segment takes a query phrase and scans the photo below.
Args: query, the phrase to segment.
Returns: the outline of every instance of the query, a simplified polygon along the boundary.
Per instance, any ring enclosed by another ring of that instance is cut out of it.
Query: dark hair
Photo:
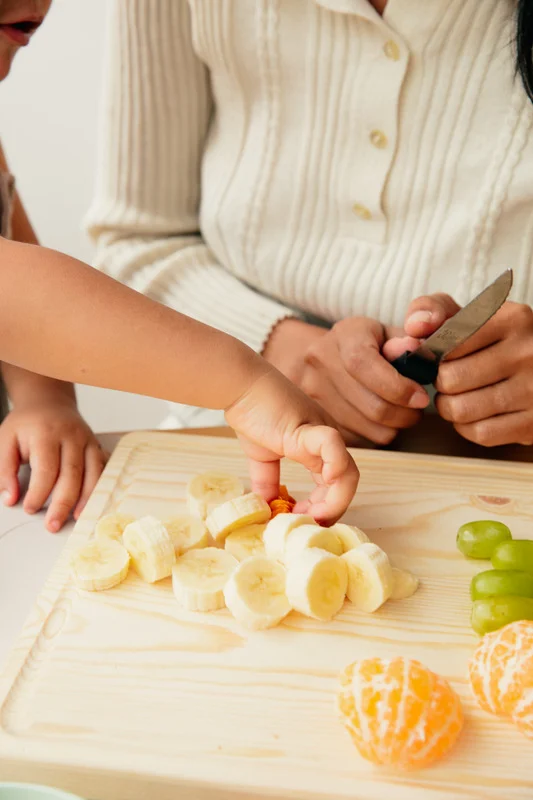
[[[518,0],[517,19],[516,50],[516,66],[517,72],[520,76],[525,89],[530,99],[533,101],[533,0]]]

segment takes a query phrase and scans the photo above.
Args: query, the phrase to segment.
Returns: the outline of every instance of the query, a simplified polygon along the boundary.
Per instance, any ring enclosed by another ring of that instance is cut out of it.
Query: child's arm
[[[29,462],[32,468],[29,485],[24,501],[24,509],[31,514],[40,509],[51,493],[51,500],[46,517],[46,524],[50,531],[59,530],[73,509],[77,519],[102,471],[105,459],[98,442],[78,412],[73,385],[29,372],[16,366],[5,363],[0,366],[5,385],[13,408],[0,426],[0,493],[5,504],[12,505],[18,501],[20,493],[18,474],[20,462]],[[15,241],[37,244],[37,239],[19,197],[15,193],[12,220],[12,237]],[[8,171],[6,160],[0,146],[0,170]]]
[[[324,427],[330,420],[314,403],[241,342],[148,299],[70,257],[38,247],[0,240],[0,356],[3,360],[56,378],[154,396],[186,404],[226,410],[229,423],[248,441],[244,446],[252,460],[253,485],[268,497],[276,492],[279,475],[279,458],[285,455],[303,463],[312,473],[319,487],[310,498],[309,513],[327,522],[343,514],[355,490],[359,474],[338,432]]]

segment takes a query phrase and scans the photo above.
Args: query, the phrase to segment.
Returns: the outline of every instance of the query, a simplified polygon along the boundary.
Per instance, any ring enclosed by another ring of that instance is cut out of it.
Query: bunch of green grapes
[[[491,632],[517,620],[533,620],[533,540],[513,540],[511,532],[507,526],[500,522],[488,520],[482,520],[467,523],[460,528],[457,534],[457,546],[461,553],[469,558],[490,560],[493,568],[479,573],[473,577],[470,589],[473,602],[471,621],[474,631],[480,635]]]

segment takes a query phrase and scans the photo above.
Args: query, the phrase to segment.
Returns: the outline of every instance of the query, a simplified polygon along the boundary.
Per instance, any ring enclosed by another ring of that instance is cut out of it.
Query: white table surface
[[[71,521],[59,534],[51,534],[44,527],[44,511],[32,516],[25,514],[20,505],[8,509],[0,504],[0,668],[26,619],[37,597],[74,526]],[[103,434],[98,437],[103,447],[111,452],[120,438],[122,434]]]

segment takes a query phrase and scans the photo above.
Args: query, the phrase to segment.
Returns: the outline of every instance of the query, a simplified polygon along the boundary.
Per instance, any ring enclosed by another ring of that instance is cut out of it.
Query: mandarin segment
[[[533,621],[522,620],[512,623],[485,637],[475,650],[469,665],[469,673],[471,690],[482,708],[498,715],[510,717],[524,735],[533,738]]]
[[[273,499],[269,504],[272,514],[272,519],[279,514],[292,513],[293,510],[296,504],[296,500],[289,495],[286,486],[280,484],[280,492],[278,498]]]
[[[361,755],[376,764],[384,764],[406,770],[422,768],[442,757],[455,743],[463,726],[463,715],[460,700],[447,682],[416,661],[401,658],[387,659],[374,658],[355,662],[347,667],[341,675],[338,705],[342,720]]]

